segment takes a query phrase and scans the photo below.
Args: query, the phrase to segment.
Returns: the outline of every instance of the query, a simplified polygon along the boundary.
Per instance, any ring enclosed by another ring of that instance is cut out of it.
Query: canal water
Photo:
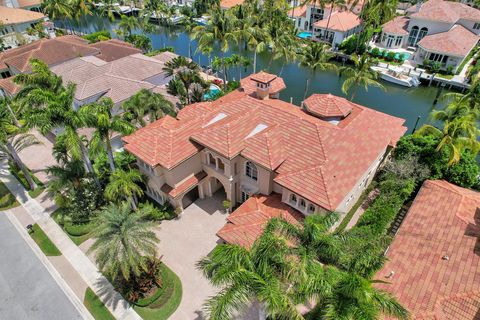
[[[418,117],[420,117],[419,126],[424,123],[430,122],[429,115],[434,108],[433,102],[437,93],[437,87],[421,86],[417,88],[407,88],[395,85],[382,81],[386,91],[371,86],[366,92],[362,87],[358,89],[354,102],[405,119],[407,127],[412,130]],[[330,93],[341,96],[345,96],[340,89],[344,80],[333,72],[317,72],[312,76],[311,70],[298,66],[298,62],[283,65],[280,59],[272,62],[269,69],[270,54],[267,52],[257,56],[257,71],[262,70],[281,75],[288,87],[281,93],[281,99],[287,101],[291,100],[298,106],[303,97],[307,78],[311,79],[307,96],[313,93]],[[154,50],[171,45],[177,54],[189,56],[188,50],[190,38],[181,28],[180,27],[163,28],[160,32],[153,34],[147,34],[151,39]],[[83,17],[80,23],[72,22],[68,25],[74,25],[75,30],[88,33],[105,29],[113,32],[117,27],[118,21],[111,22],[106,18],[94,16]],[[196,42],[192,41],[191,45],[194,61],[202,65],[209,65],[209,57],[196,52]],[[229,73],[229,78],[239,80],[239,69],[232,69]],[[219,48],[214,48],[211,56],[221,56]],[[241,70],[243,76],[252,72],[253,68],[249,67],[245,70]],[[445,107],[445,102],[440,100],[436,107],[437,109]],[[56,22],[57,26],[62,26],[62,22]],[[114,31],[111,36],[115,36]],[[231,54],[227,52],[225,56]]]

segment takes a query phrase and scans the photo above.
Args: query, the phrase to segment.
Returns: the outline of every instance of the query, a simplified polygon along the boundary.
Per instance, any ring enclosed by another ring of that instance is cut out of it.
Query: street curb
[[[17,219],[13,213],[9,211],[4,211],[4,212],[8,219],[12,224],[24,240],[44,266],[67,297],[71,301],[73,305],[85,320],[95,320],[93,317],[80,300],[75,294],[53,265],[44,254],[30,236],[26,230]]]

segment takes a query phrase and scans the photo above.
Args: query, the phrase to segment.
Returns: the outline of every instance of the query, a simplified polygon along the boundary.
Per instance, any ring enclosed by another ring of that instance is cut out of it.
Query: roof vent
[[[390,273],[389,274],[384,277],[388,279],[389,279],[393,277],[395,273],[394,271],[390,271]]]
[[[449,256],[448,255],[444,255],[442,258],[442,260],[449,261]]]

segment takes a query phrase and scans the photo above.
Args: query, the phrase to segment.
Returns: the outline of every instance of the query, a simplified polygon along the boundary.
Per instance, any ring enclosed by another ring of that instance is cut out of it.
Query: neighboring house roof
[[[449,31],[426,36],[418,42],[419,46],[428,51],[448,54],[463,57],[467,56],[474,46],[478,43],[479,37],[467,29],[460,25],[454,25]]]
[[[17,0],[18,3],[21,8],[31,7],[36,6],[40,6],[42,2],[42,0]]]
[[[114,103],[119,103],[127,99],[142,89],[146,89],[155,90],[156,87],[163,84],[167,79],[163,74],[163,70],[164,64],[158,60],[139,54],[134,54],[110,62],[106,62],[94,56],[79,58],[54,66],[50,69],[62,78],[65,83],[71,82],[77,84],[77,90],[75,96],[76,100],[84,100],[99,95],[103,95],[112,99]]]
[[[383,31],[390,34],[399,35],[407,35],[409,34],[408,30],[408,26],[410,19],[410,18],[403,16],[399,16],[397,17],[396,17],[392,20],[388,22],[383,25]]]
[[[304,103],[309,112],[325,118],[334,117],[339,117],[343,118],[350,114],[354,107],[353,103],[343,98],[337,97],[330,94],[314,94],[307,98]]]
[[[412,319],[459,320],[469,320],[478,319],[480,303],[480,257],[479,253],[480,219],[480,193],[459,187],[444,181],[426,181],[417,195],[387,253],[387,261],[381,271],[377,273],[377,279],[388,282],[376,286],[392,293],[404,307],[411,311]]]
[[[22,23],[33,22],[44,19],[46,17],[41,13],[17,8],[13,8],[4,6],[0,6],[0,22],[4,25],[18,24]]]
[[[96,48],[100,50],[100,54],[97,55],[97,57],[103,60],[108,62],[122,58],[133,54],[142,53],[142,50],[136,48],[132,45],[128,43],[115,39],[110,40],[97,42],[90,45],[92,47]]]
[[[21,87],[15,83],[13,81],[13,77],[9,77],[9,78],[0,79],[0,88],[2,89],[11,96],[13,96],[17,94],[20,91]]]
[[[405,133],[404,120],[352,103],[352,111],[347,117],[335,125],[308,114],[296,106],[276,99],[259,100],[247,94],[240,89],[212,102],[203,102],[187,106],[180,111],[176,119],[169,117],[164,118],[124,138],[126,149],[151,166],[159,165],[170,169],[197,153],[204,146],[227,158],[232,158],[240,154],[256,163],[277,173],[274,181],[311,201],[329,210],[335,210],[337,207],[370,167],[387,147],[394,144]],[[342,98],[335,97],[331,99],[340,99],[343,104]]]
[[[228,223],[217,232],[217,236],[229,243],[236,244],[249,248],[254,242],[263,232],[264,228],[270,219],[275,218],[279,218],[298,225],[303,219],[303,215],[286,204],[282,202],[281,194],[272,194],[268,196],[256,195],[251,197],[246,201],[231,214],[227,218]]]
[[[349,11],[342,11],[340,12],[334,12],[329,20],[327,16],[322,20],[317,21],[313,24],[315,28],[327,29],[328,25],[328,30],[332,30],[341,32],[345,32],[354,28],[358,27],[361,23],[361,19],[355,14]]]
[[[295,7],[289,10],[287,14],[288,14],[289,17],[299,18],[303,17],[305,19],[308,6],[306,5],[301,6]]]
[[[256,92],[257,88],[257,81],[259,80],[263,81],[270,80],[270,94],[275,94],[286,88],[286,86],[282,78],[275,75],[273,75],[263,72],[263,74],[254,80],[251,75],[245,78],[241,79],[241,86],[247,94],[252,94]]]
[[[22,73],[31,71],[30,70],[29,60],[34,58],[39,59],[51,66],[57,64],[79,57],[97,54],[100,52],[97,48],[90,47],[87,41],[75,36],[64,36],[53,39],[42,39],[14,49],[7,50],[1,53],[0,54],[0,69],[7,69],[9,66],[14,68]]]
[[[220,7],[223,9],[228,9],[238,5],[242,5],[244,2],[244,0],[221,0],[220,3]]]
[[[420,5],[414,5],[407,10],[410,14],[411,17],[416,18],[434,21],[441,21],[451,23],[456,23],[458,20],[463,19],[474,21],[480,21],[480,10],[474,8],[460,2],[440,0],[430,0]]]

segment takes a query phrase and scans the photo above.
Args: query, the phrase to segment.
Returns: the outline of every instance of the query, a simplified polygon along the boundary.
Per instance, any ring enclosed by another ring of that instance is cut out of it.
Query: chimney
[[[270,83],[256,82],[256,97],[261,100],[264,100],[269,99],[270,87]]]

